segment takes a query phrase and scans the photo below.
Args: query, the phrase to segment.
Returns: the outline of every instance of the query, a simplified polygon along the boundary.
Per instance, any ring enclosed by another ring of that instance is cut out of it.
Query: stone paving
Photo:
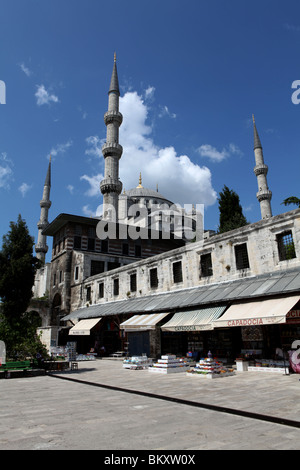
[[[104,450],[108,451],[149,450],[166,452],[170,450],[182,451],[209,450],[300,450],[300,389],[299,374],[288,375],[262,372],[242,372],[232,376],[211,380],[198,377],[187,377],[185,373],[165,375],[150,373],[146,370],[127,370],[122,368],[122,361],[98,360],[87,362],[80,362],[78,371],[57,372],[51,375],[0,380],[0,450]],[[156,394],[208,405],[220,406],[299,422],[299,427],[290,426],[165,400],[146,394]],[[97,384],[135,391],[145,392],[145,396],[120,390],[98,387]],[[88,382],[92,385],[78,381]]]

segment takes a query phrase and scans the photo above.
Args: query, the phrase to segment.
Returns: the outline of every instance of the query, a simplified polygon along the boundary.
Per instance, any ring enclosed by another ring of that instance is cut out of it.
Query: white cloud
[[[0,188],[2,188],[9,189],[10,185],[10,183],[9,185],[13,173],[11,169],[7,166],[0,166]]]
[[[83,180],[88,182],[90,186],[90,188],[86,191],[85,195],[92,197],[96,196],[100,196],[100,181],[104,178],[103,174],[99,174],[92,176],[84,175],[80,177],[80,180]]]
[[[40,106],[45,104],[49,104],[52,102],[53,102],[57,103],[59,100],[57,96],[53,94],[50,94],[49,91],[46,90],[44,85],[37,85],[37,90],[35,94],[35,96],[37,99],[37,105]]]
[[[19,64],[19,65],[21,69],[27,76],[28,77],[32,75],[32,74],[31,70],[27,67],[26,67],[24,63],[23,63]]]
[[[167,116],[173,119],[177,118],[175,113],[171,113],[168,108],[167,106],[162,106],[159,115],[160,118]]]
[[[103,205],[101,204],[94,210],[90,209],[90,206],[88,205],[83,206],[82,211],[85,216],[90,217],[98,217],[102,216],[103,212]]]
[[[123,154],[120,160],[119,174],[124,188],[128,190],[137,186],[140,172],[142,172],[143,186],[155,190],[157,184],[161,193],[168,199],[183,206],[185,204],[198,204],[213,205],[217,199],[217,194],[212,186],[210,170],[206,167],[202,167],[195,163],[186,155],[178,155],[173,146],[161,148],[155,144],[151,136],[152,128],[147,122],[149,108],[138,93],[134,91],[125,93],[120,99],[120,111],[123,115],[123,122],[120,131],[119,141],[123,148]],[[100,191],[99,184],[104,175],[100,173],[94,176],[82,175],[81,180],[87,181],[90,187],[86,195],[102,198]],[[97,136],[91,136],[87,141],[89,148],[85,153],[99,156],[99,165],[103,165],[104,161],[100,147],[101,139]],[[154,90],[150,90],[152,95]]]
[[[145,90],[145,99],[148,100],[152,100],[154,96],[155,88],[156,87],[150,86]]]
[[[72,194],[74,193],[74,186],[70,184],[66,186],[68,187],[67,188],[71,195]]]
[[[59,154],[63,154],[73,145],[73,141],[71,140],[61,144],[57,144],[54,148],[53,146],[50,152],[51,157],[56,156]]]
[[[13,171],[12,169],[13,163],[8,157],[6,152],[2,152],[0,155],[0,188],[9,189],[10,187],[10,183],[12,179],[13,175]]]
[[[102,155],[102,145],[104,144],[105,140],[106,139],[101,139],[97,136],[90,136],[86,138],[86,142],[88,146],[88,148],[85,152],[86,155],[89,155],[95,157],[101,157]]]
[[[151,137],[152,128],[147,125],[148,110],[147,106],[136,92],[127,92],[120,100],[120,110],[124,117],[120,132],[120,142],[123,147],[123,155],[120,161],[120,178],[125,188],[129,189],[137,186],[139,174],[142,171],[143,186],[154,189],[158,183],[160,193],[173,202],[178,204],[203,203],[211,206],[216,200],[217,195],[211,184],[211,174],[209,169],[193,163],[187,155],[178,155],[174,147],[159,148]]]
[[[18,189],[21,193],[24,198],[26,194],[32,187],[32,186],[27,184],[27,183],[23,182],[25,183],[22,183]]]
[[[214,147],[209,144],[204,144],[200,146],[197,150],[201,157],[206,157],[215,162],[220,162],[234,154],[238,155],[242,155],[242,153],[240,149],[235,144],[231,143],[230,143],[228,147],[224,148],[220,151],[218,150]]]

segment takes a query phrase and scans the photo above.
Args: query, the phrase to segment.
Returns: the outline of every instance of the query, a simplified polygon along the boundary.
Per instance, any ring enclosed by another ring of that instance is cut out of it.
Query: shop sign
[[[213,329],[212,325],[208,324],[204,325],[188,325],[176,326],[174,327],[174,331],[196,331],[207,330],[211,330]]]
[[[281,323],[285,322],[285,317],[259,317],[257,318],[250,318],[244,319],[230,320],[226,321],[226,323],[228,327],[239,326],[253,326],[275,324]]]
[[[293,309],[288,312],[286,316],[287,322],[288,323],[300,323],[300,310],[298,309]]]
[[[264,323],[262,318],[252,318],[248,319],[234,320],[229,320],[227,323],[228,328],[229,327],[234,326],[248,326],[255,325],[255,326],[259,325],[263,325]]]

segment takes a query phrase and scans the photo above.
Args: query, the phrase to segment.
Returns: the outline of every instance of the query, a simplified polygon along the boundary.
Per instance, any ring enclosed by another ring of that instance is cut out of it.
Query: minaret
[[[41,211],[40,215],[40,219],[37,224],[38,228],[38,238],[36,246],[35,244],[35,249],[37,258],[43,262],[45,262],[45,256],[48,250],[48,247],[46,243],[47,237],[41,233],[47,227],[48,223],[48,212],[51,205],[50,197],[51,181],[51,155],[50,158],[46,177],[44,187],[42,200],[40,202]]]
[[[254,128],[254,152],[256,165],[254,168],[254,172],[257,178],[258,186],[257,198],[260,204],[261,211],[261,215],[262,219],[264,219],[272,217],[271,203],[272,193],[269,189],[267,181],[268,166],[264,162],[263,151],[259,136],[257,131],[255,122],[254,115],[252,115]]]
[[[119,98],[120,94],[119,87],[116,60],[116,54],[114,54],[114,63],[108,96],[108,110],[104,115],[104,120],[107,130],[106,143],[102,146],[102,151],[105,161],[105,167],[104,178],[100,184],[101,193],[103,194],[103,219],[118,222],[118,202],[119,196],[122,190],[122,184],[119,178],[119,160],[121,157],[123,150],[122,146],[119,143],[119,128],[122,122],[123,118],[122,114],[119,111]]]

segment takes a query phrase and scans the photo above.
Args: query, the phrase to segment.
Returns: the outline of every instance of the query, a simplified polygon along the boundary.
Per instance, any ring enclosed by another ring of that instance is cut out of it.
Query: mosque
[[[267,182],[268,167],[265,163],[263,149],[253,116],[255,173],[258,186],[257,198],[261,211],[261,220],[223,234],[212,233],[204,229],[202,213],[197,204],[187,212],[173,203],[156,190],[143,187],[141,174],[136,188],[124,191],[119,172],[119,161],[124,150],[119,142],[119,131],[123,118],[119,110],[120,92],[115,55],[108,95],[108,110],[104,115],[104,122],[107,128],[106,141],[102,148],[105,164],[104,179],[99,183],[103,198],[103,217],[92,218],[62,213],[49,223],[51,176],[51,159],[49,164],[43,191],[37,241],[35,248],[37,257],[46,264],[37,272],[31,307],[41,315],[43,340],[49,348],[75,340],[80,353],[101,343],[109,354],[122,350],[132,355],[144,353],[154,358],[165,352],[184,355],[188,352],[205,354],[210,350],[225,361],[232,361],[239,355],[251,356],[253,360],[262,357],[273,357],[279,344],[285,351],[300,334],[300,229],[300,209],[273,216],[271,206],[272,193]],[[51,263],[45,263],[48,236],[53,238]]]

